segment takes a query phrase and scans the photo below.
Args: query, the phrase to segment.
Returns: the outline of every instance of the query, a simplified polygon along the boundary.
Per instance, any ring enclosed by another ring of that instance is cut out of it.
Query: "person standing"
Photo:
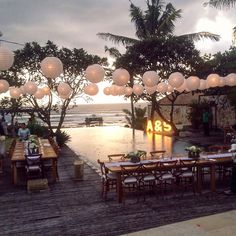
[[[206,109],[204,109],[203,112],[202,118],[204,133],[205,136],[210,136],[209,125],[210,115],[208,110]]]

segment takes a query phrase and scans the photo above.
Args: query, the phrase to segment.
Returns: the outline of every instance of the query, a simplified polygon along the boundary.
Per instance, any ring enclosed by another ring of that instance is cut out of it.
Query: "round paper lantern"
[[[145,86],[145,88],[146,92],[150,95],[154,93],[155,91],[156,93],[157,87],[158,86],[149,87]]]
[[[60,75],[62,72],[63,74],[63,65],[60,59],[56,57],[45,57],[47,58],[43,59],[40,65],[41,67],[41,69],[45,77],[46,76],[48,78],[54,79]]]
[[[111,87],[106,87],[103,89],[103,93],[106,95],[111,95],[110,88]]]
[[[181,93],[186,89],[186,79],[184,79],[184,82],[180,87],[176,88],[177,91]]]
[[[207,81],[203,79],[200,79],[200,83],[199,90],[205,90],[207,87]]]
[[[59,95],[64,95],[64,96],[68,94],[69,92],[70,94],[71,89],[69,85],[67,83],[63,82],[62,82],[58,85],[57,90]]]
[[[11,87],[9,90],[10,94],[11,97],[16,99],[20,97],[21,93],[21,90],[19,88],[15,87]]]
[[[125,87],[123,86],[116,86],[117,95],[121,95],[120,96],[125,94]]]
[[[71,93],[71,90],[68,94],[62,95],[62,94],[58,96],[63,99],[68,99],[70,97]]]
[[[179,88],[184,82],[184,77],[182,73],[178,72],[173,72],[175,73],[171,73],[168,79],[168,83],[173,87],[175,88]]]
[[[134,84],[133,87],[133,93],[139,96],[140,95],[142,94],[144,89],[142,85],[138,84]]]
[[[196,76],[191,76],[187,78],[186,81],[186,88],[190,90],[190,91],[197,90],[199,88],[200,84],[200,79]]]
[[[44,93],[44,95],[49,95],[50,93],[50,88],[48,86],[44,86],[42,89],[42,90]]]
[[[25,88],[23,84],[22,86],[19,87],[21,88],[19,88],[21,92],[21,94],[26,94]]]
[[[86,79],[90,81],[92,83],[97,83],[103,80],[105,73],[105,72],[102,66],[101,66],[97,64],[93,64],[93,65],[88,66],[85,72]]]
[[[226,85],[226,81],[224,77],[220,77],[219,84],[219,85],[217,86],[222,87]]]
[[[231,86],[235,86],[236,84],[236,74],[234,73],[230,73],[232,74],[228,74],[225,79],[226,81],[226,85]]]
[[[85,94],[92,96],[96,95],[97,94],[99,90],[97,85],[93,83],[90,84],[84,87],[84,90]]]
[[[133,90],[132,88],[128,86],[129,87],[125,87],[125,94],[126,96],[130,96],[132,94]]]
[[[112,77],[115,84],[119,86],[123,86],[127,84],[130,78],[130,76],[129,72],[125,69],[120,68],[118,69],[117,69],[113,72]]]
[[[38,89],[34,95],[35,98],[38,99],[42,99],[44,96],[45,95],[43,90],[40,88],[38,88]]]
[[[14,60],[14,55],[13,53],[10,49],[6,47],[0,46],[0,71],[4,71],[9,69],[13,64]]]
[[[207,83],[209,87],[217,87],[219,84],[220,80],[220,76],[217,74],[211,74],[207,76]]]
[[[8,91],[9,87],[9,84],[6,80],[0,79],[0,93],[4,93]]]
[[[24,86],[25,92],[32,95],[35,93],[36,93],[37,89],[38,89],[36,84],[34,84],[36,83],[32,81],[28,81]]]
[[[157,85],[158,81],[159,83],[159,78],[158,74],[154,71],[148,71],[144,73],[143,76],[142,80],[145,86],[149,87],[153,87],[153,86]]]
[[[111,84],[110,91],[112,96],[117,96],[118,95],[117,86],[118,85],[113,84],[112,86]]]
[[[171,93],[174,92],[174,88],[169,84],[168,85],[167,92]]]
[[[161,93],[166,93],[168,89],[168,85],[164,82],[162,82],[158,84],[157,87],[157,91],[159,91]]]

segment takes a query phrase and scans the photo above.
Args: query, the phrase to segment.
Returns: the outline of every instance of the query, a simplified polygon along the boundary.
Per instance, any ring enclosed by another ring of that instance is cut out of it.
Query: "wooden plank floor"
[[[114,194],[111,194],[105,203],[100,196],[100,178],[96,172],[85,164],[84,181],[75,181],[73,162],[78,156],[66,147],[62,151],[59,161],[59,171],[60,181],[54,184],[49,184],[51,190],[28,194],[26,190],[26,186],[23,180],[19,186],[13,186],[10,177],[10,165],[9,160],[5,159],[4,174],[0,176],[0,235],[88,235],[119,235],[140,230],[185,220],[201,216],[222,212],[229,210],[236,209],[236,196],[226,196],[222,194],[206,194],[197,197],[191,196],[186,196],[182,199],[178,198],[174,198],[164,199],[153,196],[148,196],[145,202],[142,199],[138,204],[135,197],[128,198],[125,206],[117,203]]]

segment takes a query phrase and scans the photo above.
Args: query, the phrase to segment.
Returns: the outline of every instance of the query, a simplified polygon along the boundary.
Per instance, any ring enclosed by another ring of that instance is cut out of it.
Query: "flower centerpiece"
[[[35,154],[39,153],[39,148],[38,139],[34,136],[30,136],[28,142],[28,153],[31,154]]]
[[[125,158],[130,159],[131,162],[135,163],[140,162],[141,158],[144,156],[146,156],[146,151],[140,150],[136,150],[138,151],[129,152],[125,157]]]
[[[200,157],[200,154],[202,150],[200,147],[195,146],[191,146],[184,149],[187,151],[188,151],[188,157],[191,158],[196,158],[196,159]]]

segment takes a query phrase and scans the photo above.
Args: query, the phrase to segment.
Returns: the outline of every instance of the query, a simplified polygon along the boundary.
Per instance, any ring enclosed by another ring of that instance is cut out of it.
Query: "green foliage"
[[[30,124],[29,122],[28,127],[30,131],[30,134],[39,136],[40,137],[45,137],[45,138],[50,136],[50,130],[46,127],[41,125],[41,124],[34,122],[31,123]]]
[[[135,128],[136,129],[141,130],[145,130],[146,124],[146,107],[143,108],[135,107],[134,122],[134,124],[132,124],[132,113],[127,109],[123,109],[123,112],[128,115],[126,115],[126,119],[130,126]]]
[[[59,131],[56,132],[55,135],[57,143],[59,146],[60,147],[64,146],[67,142],[69,142],[71,138],[70,135],[69,135],[64,131],[59,130]]]

